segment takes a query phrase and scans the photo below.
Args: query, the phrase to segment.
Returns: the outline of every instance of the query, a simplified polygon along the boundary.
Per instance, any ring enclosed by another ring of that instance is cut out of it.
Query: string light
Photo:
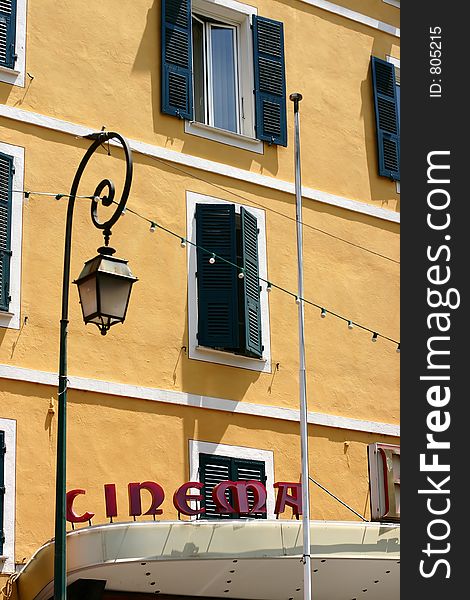
[[[355,327],[372,333],[371,341],[375,342],[381,337],[397,345],[396,352],[400,353],[400,342],[389,337],[374,331],[347,318],[330,310],[328,310],[313,302],[304,298],[300,298],[294,293],[261,277],[258,277],[259,281],[266,283],[266,291],[269,293],[275,288],[295,298],[298,304],[302,301],[306,304],[313,306],[321,310],[321,317],[325,318],[328,313],[335,317],[347,322],[349,330]],[[126,206],[122,213],[128,212],[134,215],[150,224],[150,231],[154,232],[157,227],[169,234],[179,239],[182,248],[189,244],[198,250],[211,255],[209,259],[209,264],[215,264],[216,258],[240,270],[238,277],[243,280],[244,274],[244,269],[221,256],[181,236],[169,229],[151,220]],[[39,195],[53,197],[59,199],[64,198],[71,198],[71,195],[43,192],[39,192],[20,190],[11,190],[14,192],[22,193],[26,199],[31,195]],[[103,199],[96,196],[80,196],[76,195],[74,199],[89,199],[98,201]],[[113,204],[119,204],[114,199]]]

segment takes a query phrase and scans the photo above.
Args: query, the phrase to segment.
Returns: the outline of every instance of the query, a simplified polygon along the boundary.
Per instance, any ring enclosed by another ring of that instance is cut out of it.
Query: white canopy
[[[234,598],[244,600],[300,600],[302,596],[302,539],[300,522],[284,520],[250,520],[206,521],[169,521],[117,523],[79,529],[67,534],[67,563],[68,585],[79,579],[106,579],[106,590],[162,594],[207,598]],[[399,568],[400,526],[375,523],[331,522],[311,521],[313,587],[315,600],[399,600]],[[19,600],[48,600],[53,594],[53,562],[54,544],[52,540],[37,551],[16,578]]]

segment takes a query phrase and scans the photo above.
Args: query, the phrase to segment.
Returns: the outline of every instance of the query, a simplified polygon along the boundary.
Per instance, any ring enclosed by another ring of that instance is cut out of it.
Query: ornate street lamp
[[[105,246],[98,249],[99,254],[94,258],[87,261],[78,279],[73,282],[77,284],[85,323],[93,323],[97,325],[102,335],[105,335],[111,326],[124,321],[126,314],[132,286],[137,279],[132,274],[126,260],[117,258],[113,256],[115,249]]]
[[[91,218],[94,225],[103,231],[105,245],[98,249],[98,256],[86,262],[79,278],[73,283],[77,284],[85,323],[93,323],[97,325],[104,336],[111,326],[124,321],[133,283],[137,280],[132,274],[125,260],[114,257],[115,250],[108,245],[112,227],[120,217],[126,205],[132,180],[133,167],[131,150],[126,140],[120,135],[114,132],[99,132],[84,137],[94,140],[79,165],[72,184],[68,205],[65,236],[64,263],[62,293],[62,317],[60,323],[60,346],[59,369],[57,456],[56,481],[54,577],[54,600],[66,600],[66,428],[67,384],[67,344],[68,314],[73,210],[81,177],[92,155],[103,143],[116,138],[123,147],[126,163],[126,175],[122,195],[119,202],[114,202],[115,188],[112,180],[104,179],[96,187],[91,205]],[[103,223],[99,221],[97,213],[99,199],[104,206],[118,205],[110,219]]]

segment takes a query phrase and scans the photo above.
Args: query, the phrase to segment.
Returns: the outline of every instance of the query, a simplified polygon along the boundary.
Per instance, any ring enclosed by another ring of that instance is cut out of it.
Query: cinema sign
[[[259,481],[251,480],[234,482],[229,480],[218,483],[212,490],[211,496],[219,514],[240,514],[248,516],[253,513],[266,513],[266,505],[267,493],[265,485]],[[161,485],[153,481],[128,483],[128,500],[129,516],[135,517],[142,515],[161,515],[164,511],[160,508],[165,498],[165,492]],[[182,484],[173,494],[173,503],[179,514],[190,516],[196,516],[204,513],[206,508],[200,507],[200,503],[204,498],[203,491],[204,485],[199,482],[191,481]],[[276,515],[283,513],[287,507],[291,507],[295,516],[302,514],[301,483],[277,482],[273,486],[277,491],[275,510]],[[91,521],[95,514],[88,511],[80,515],[74,511],[74,501],[77,496],[86,494],[85,489],[75,488],[66,493],[66,520],[72,523],[82,523]],[[114,483],[104,485],[104,495],[106,515],[110,520],[118,516],[116,486]],[[143,513],[141,493],[142,489],[149,492],[151,500],[150,506],[147,511]]]

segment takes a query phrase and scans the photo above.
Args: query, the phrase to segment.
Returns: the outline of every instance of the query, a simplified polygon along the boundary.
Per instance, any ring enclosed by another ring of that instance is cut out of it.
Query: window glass
[[[213,126],[235,132],[238,130],[236,86],[235,39],[235,29],[231,27],[226,27],[212,24],[210,28],[211,34],[212,98],[213,106]]]
[[[204,23],[198,19],[193,17],[192,21],[193,29],[193,76],[194,80],[193,84],[194,90],[194,118],[196,122],[206,123],[205,75],[204,52]]]

